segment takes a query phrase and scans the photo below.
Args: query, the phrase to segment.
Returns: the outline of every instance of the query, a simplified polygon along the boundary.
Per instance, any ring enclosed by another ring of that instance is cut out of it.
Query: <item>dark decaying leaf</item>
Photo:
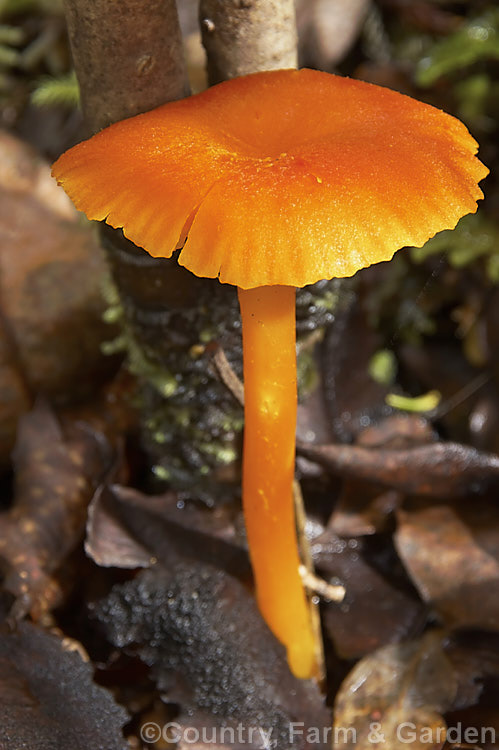
[[[335,699],[335,719],[334,724],[337,750],[352,747],[352,730],[356,740],[354,746],[360,750],[379,747],[388,750],[398,750],[405,745],[410,732],[414,732],[415,738],[407,745],[418,750],[435,750],[444,744],[446,724],[442,716],[453,704],[457,689],[456,679],[452,665],[443,652],[441,637],[436,633],[429,633],[423,639],[385,647],[365,657],[356,665],[343,682]],[[421,733],[424,728],[430,729],[436,739],[440,731],[440,740],[432,741],[428,735],[421,741]],[[350,734],[341,730],[350,729]]]
[[[323,603],[323,620],[325,629],[332,640],[340,657],[346,659],[358,658],[379,647],[398,642],[420,631],[426,617],[426,608],[408,590],[391,582],[367,562],[363,555],[363,540],[352,539],[348,541],[339,538],[328,529],[314,541],[312,548],[315,563],[320,574],[329,582],[343,584],[347,592],[342,603]],[[388,567],[394,567],[391,560]]]
[[[92,682],[92,668],[63,640],[24,621],[15,632],[0,633],[0,750],[125,750],[126,746],[121,730],[128,717],[124,709],[116,705],[109,693]]]
[[[101,566],[133,569],[143,567],[148,567],[156,562],[156,558],[127,528],[128,524],[120,512],[119,504],[116,500],[115,488],[104,485],[96,491],[88,510],[88,518],[86,528],[85,550],[88,556]],[[118,508],[112,507],[118,504]]]
[[[113,485],[103,487],[96,495],[90,506],[87,528],[86,551],[98,565],[124,568],[147,567],[156,560],[167,567],[189,559],[212,564],[240,577],[247,577],[251,574],[243,535],[236,532],[234,520],[226,506],[210,509],[188,501],[179,501],[177,495],[171,492],[156,496],[147,496],[131,488]]]
[[[21,616],[28,611],[36,618],[56,604],[59,593],[52,575],[82,538],[88,505],[97,483],[102,477],[110,459],[105,448],[105,443],[90,432],[73,426],[70,437],[65,436],[57,419],[46,405],[40,404],[20,421],[14,459],[15,474],[14,503],[10,510],[0,515],[0,559],[4,575],[3,587],[17,598],[16,615]]]
[[[328,472],[345,477],[351,477],[375,482],[407,494],[440,497],[461,496],[484,490],[490,486],[499,484],[499,457],[494,454],[483,453],[464,445],[451,442],[441,442],[408,449],[371,449],[355,445],[339,445],[309,446],[301,443],[298,448],[300,455],[323,466]]]
[[[390,517],[403,500],[401,493],[377,486],[369,482],[349,480],[342,489],[339,499],[328,522],[328,526],[332,532],[343,537],[358,537],[382,532],[386,530]]]
[[[340,536],[363,536],[385,531],[393,512],[403,502],[403,495],[396,491],[369,481],[350,478],[344,481],[339,498],[328,521],[328,528]],[[385,417],[358,433],[356,443],[366,448],[401,450],[433,442],[435,438],[430,422],[419,416],[398,414]]]
[[[391,411],[384,401],[388,390],[387,386],[377,383],[369,374],[369,362],[381,345],[381,338],[369,324],[366,312],[363,308],[362,301],[352,289],[352,283],[350,279],[341,280],[339,309],[336,311],[334,323],[326,330],[322,351],[322,373],[325,402],[333,433],[339,442],[350,442],[368,424]]]
[[[172,701],[180,703],[184,713],[189,711],[190,721],[198,710],[213,714],[220,727],[228,722],[272,729],[272,737],[282,749],[308,747],[303,737],[290,740],[289,722],[303,722],[303,726],[329,727],[331,714],[323,708],[323,700],[314,682],[295,679],[288,669],[283,648],[271,634],[258,612],[253,598],[237,580],[210,566],[178,564],[168,569],[158,567],[143,571],[131,582],[115,586],[110,595],[96,606],[96,615],[103,625],[110,639],[116,646],[133,650],[151,667],[159,688]],[[327,744],[318,743],[313,747],[324,748]]]
[[[451,631],[446,640],[445,647],[446,654],[453,665],[458,683],[458,689],[454,706],[454,710],[463,710],[480,703],[497,706],[499,702],[499,633],[486,632],[482,630],[466,630]]]
[[[399,523],[395,538],[395,543],[400,557],[424,600],[432,605],[447,625],[454,626],[480,627],[499,630],[499,510],[489,502],[479,502],[475,500],[469,507],[458,514],[454,508],[442,505],[399,513]]]

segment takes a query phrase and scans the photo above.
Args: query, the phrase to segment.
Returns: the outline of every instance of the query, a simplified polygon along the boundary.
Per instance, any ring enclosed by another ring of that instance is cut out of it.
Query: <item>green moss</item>
[[[0,17],[4,17],[36,12],[63,15],[63,0],[0,0]]]
[[[31,100],[34,105],[40,107],[60,106],[70,109],[74,109],[79,106],[80,96],[79,88],[75,72],[71,72],[55,77],[48,76],[44,77],[37,82],[36,87],[31,96]]]
[[[485,62],[492,59],[499,60],[499,9],[495,8],[480,16],[466,21],[455,33],[432,45],[431,49],[420,60],[416,69],[416,80],[418,85],[426,87],[431,86],[442,77],[456,72],[461,73],[465,68],[480,62]]]
[[[318,377],[313,349],[307,349],[302,350],[299,355],[297,361],[297,378],[299,397],[302,398],[308,392],[312,391],[316,386],[318,381]]]
[[[229,464],[233,462],[237,459],[236,451],[230,447],[222,447],[216,443],[209,443],[200,446],[207,455],[214,456],[219,464]]]
[[[151,468],[153,473],[157,479],[163,482],[169,481],[171,477],[170,473],[164,466],[160,465],[155,465]]]
[[[109,356],[114,355],[118,353],[127,351],[128,345],[128,338],[124,335],[119,335],[111,340],[103,342],[101,345],[101,350],[104,355]]]
[[[415,271],[407,252],[401,250],[393,258],[376,285],[371,286],[365,302],[371,326],[376,329],[386,331],[390,337],[396,336],[397,341],[415,344],[420,343],[423,337],[431,335],[435,332],[436,326],[433,316],[435,304],[440,305],[440,292],[436,303],[432,290],[432,276],[428,277],[428,272],[424,267]]]
[[[5,74],[11,69],[15,68],[21,64],[21,52],[19,48],[24,43],[24,34],[22,30],[13,26],[0,24],[0,89],[6,89],[8,85],[8,79]]]

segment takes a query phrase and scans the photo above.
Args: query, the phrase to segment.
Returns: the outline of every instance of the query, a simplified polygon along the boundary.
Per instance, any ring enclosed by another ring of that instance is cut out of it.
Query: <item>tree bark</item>
[[[258,71],[297,67],[297,39],[294,0],[200,0],[200,19],[203,42],[208,56],[208,78],[211,85],[227,79]]]
[[[83,113],[90,130],[95,132],[117,121],[151,109],[165,102],[188,96],[189,88],[175,0],[77,0],[65,0],[65,10],[74,63],[80,87]]]

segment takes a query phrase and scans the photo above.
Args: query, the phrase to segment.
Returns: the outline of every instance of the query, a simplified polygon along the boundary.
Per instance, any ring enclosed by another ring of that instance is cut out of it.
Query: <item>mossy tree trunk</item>
[[[240,360],[240,335],[235,291],[213,280],[197,278],[171,260],[154,259],[123,237],[122,232],[103,227],[102,236],[118,293],[118,303],[109,317],[121,317],[124,333],[114,347],[126,350],[128,366],[139,379],[144,444],[156,476],[169,480],[179,489],[210,498],[220,476],[238,481],[238,474],[226,467],[237,467],[237,442],[242,423],[242,410],[209,366],[218,343]],[[188,95],[189,85],[175,0],[65,0],[65,9],[74,63],[80,87],[83,112],[89,131],[94,132],[114,122]],[[108,290],[111,305],[112,291]]]

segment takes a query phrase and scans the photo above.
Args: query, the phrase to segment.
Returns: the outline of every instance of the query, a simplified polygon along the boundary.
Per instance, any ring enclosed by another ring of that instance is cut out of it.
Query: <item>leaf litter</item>
[[[70,641],[24,621],[14,632],[0,631],[0,749],[7,750],[11,748],[29,748],[33,750],[89,750],[125,750],[126,746],[121,730],[128,719],[126,711],[115,703],[109,693],[94,683],[92,666],[74,649]]]

